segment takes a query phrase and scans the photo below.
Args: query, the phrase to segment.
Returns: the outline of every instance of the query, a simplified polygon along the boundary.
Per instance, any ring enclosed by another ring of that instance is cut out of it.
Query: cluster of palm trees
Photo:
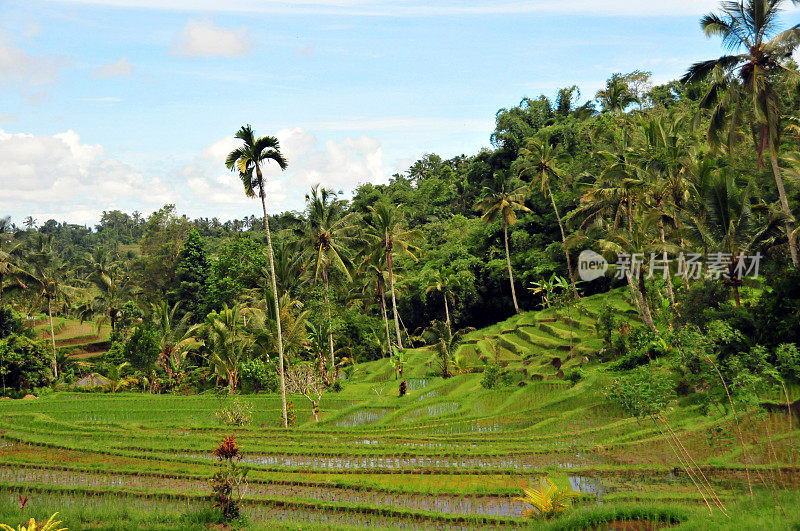
[[[706,91],[696,112],[680,114],[674,112],[625,114],[631,103],[642,103],[624,76],[615,75],[597,96],[605,112],[614,113],[618,127],[595,136],[607,146],[596,153],[601,170],[595,175],[584,175],[572,180],[564,169],[570,158],[559,144],[546,136],[527,138],[509,172],[496,172],[478,206],[488,224],[500,221],[514,308],[519,313],[508,243],[508,229],[517,222],[517,213],[530,211],[524,203],[534,191],[549,199],[559,226],[573,298],[579,297],[569,250],[593,245],[611,255],[642,253],[646,256],[657,255],[665,262],[671,257],[698,250],[705,256],[715,252],[731,256],[730,269],[741,266],[736,257],[785,246],[794,266],[798,266],[798,230],[788,202],[778,151],[781,132],[798,135],[797,119],[780,115],[779,84],[798,85],[800,75],[789,60],[800,43],[800,25],[779,32],[777,16],[785,0],[751,0],[723,3],[721,12],[704,16],[700,23],[707,36],[720,36],[726,48],[739,53],[693,64],[682,81],[686,83],[703,83]],[[745,138],[752,138],[759,169],[768,155],[778,192],[778,207],[767,202],[752,179],[738,179],[734,152]],[[641,268],[625,271],[632,298],[647,327],[656,332],[645,282],[647,263]],[[580,205],[562,218],[553,193],[553,186],[575,185],[580,191]],[[665,291],[673,311],[677,309],[672,275],[667,273]],[[728,280],[738,305],[740,281],[735,277]],[[681,272],[685,289],[690,285],[685,262],[676,267]],[[699,123],[707,121],[707,148],[699,134]],[[785,156],[786,165],[797,168],[800,156]]]

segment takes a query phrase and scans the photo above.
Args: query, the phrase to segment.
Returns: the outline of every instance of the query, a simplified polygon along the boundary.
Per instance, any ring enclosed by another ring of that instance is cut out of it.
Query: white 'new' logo
[[[605,274],[608,269],[608,264],[604,257],[593,251],[588,249],[581,252],[578,258],[578,271],[580,278],[584,281],[591,281],[601,277]]]

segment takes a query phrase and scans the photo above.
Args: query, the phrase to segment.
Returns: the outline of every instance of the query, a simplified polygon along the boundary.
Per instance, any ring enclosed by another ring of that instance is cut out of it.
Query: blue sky
[[[287,3],[264,0],[116,0],[31,2],[0,2],[0,215],[10,215],[18,223],[26,216],[94,224],[103,210],[117,209],[149,213],[168,201],[192,217],[239,217],[258,212],[257,202],[244,199],[235,177],[221,164],[225,153],[235,146],[231,136],[242,124],[251,123],[257,133],[278,135],[291,165],[287,172],[270,172],[270,211],[301,209],[305,192],[314,182],[349,192],[361,181],[383,182],[428,151],[447,157],[473,153],[488,144],[496,110],[517,104],[523,96],[552,95],[558,87],[577,84],[589,100],[612,72],[651,70],[657,83],[677,77],[693,61],[721,54],[719,43],[705,39],[698,27],[699,15],[716,7],[714,0],[611,1],[509,0],[442,1],[316,0]],[[785,19],[796,18],[796,7]]]

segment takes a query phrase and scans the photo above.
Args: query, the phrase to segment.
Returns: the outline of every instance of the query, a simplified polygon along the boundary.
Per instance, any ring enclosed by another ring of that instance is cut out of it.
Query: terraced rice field
[[[10,514],[20,492],[31,499],[29,510],[48,514],[62,510],[70,527],[143,528],[159,521],[163,529],[194,528],[186,517],[208,507],[208,479],[216,466],[211,450],[223,436],[233,434],[241,446],[249,473],[243,512],[253,527],[493,528],[527,526],[531,521],[520,517],[526,505],[514,498],[544,475],[579,492],[573,513],[602,515],[603,521],[613,521],[635,509],[641,520],[688,520],[705,513],[704,502],[656,424],[624,417],[603,398],[602,389],[611,376],[601,365],[584,361],[584,355],[602,347],[592,326],[598,310],[591,298],[581,302],[582,312],[569,318],[555,311],[527,313],[471,335],[460,353],[469,357],[468,370],[482,366],[482,357],[497,357],[514,375],[513,385],[499,389],[482,389],[480,372],[468,371],[445,380],[436,375],[432,350],[412,350],[405,368],[408,396],[398,397],[398,382],[387,359],[356,366],[340,393],[325,395],[319,424],[314,422],[303,398],[294,397],[298,427],[279,429],[280,399],[274,395],[246,395],[236,399],[251,404],[255,412],[249,425],[238,428],[222,426],[214,413],[233,399],[226,396],[56,393],[36,399],[0,401],[0,512]],[[743,418],[744,441],[756,464],[745,470],[737,441],[719,434],[734,434],[731,415],[704,416],[691,403],[667,412],[668,419],[723,501],[733,504],[746,494],[748,472],[758,492],[774,481],[796,499],[800,480],[797,421],[791,430],[787,415],[778,412]],[[574,385],[559,377],[559,372],[582,366],[584,377]],[[622,296],[613,300],[623,314],[632,315]],[[772,445],[764,443],[768,428]],[[148,514],[147,525],[136,519]]]
[[[86,321],[82,322],[78,320],[54,317],[53,321],[56,347],[60,351],[69,352],[71,358],[79,360],[98,356],[106,352],[110,346],[108,339],[111,330],[109,326],[105,325],[98,327],[95,323]],[[49,339],[51,334],[47,316],[40,315],[35,317],[31,323],[39,337]]]

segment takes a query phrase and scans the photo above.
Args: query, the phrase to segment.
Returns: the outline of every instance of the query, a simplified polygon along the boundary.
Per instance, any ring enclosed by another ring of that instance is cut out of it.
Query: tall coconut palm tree
[[[22,243],[3,248],[13,240],[13,227],[9,217],[0,218],[0,308],[3,308],[3,290],[5,281],[13,276],[17,269],[15,257],[21,249]]]
[[[15,288],[30,290],[33,296],[34,305],[44,304],[49,320],[50,335],[53,359],[51,360],[54,379],[58,377],[57,357],[53,319],[54,306],[68,306],[76,298],[85,293],[83,289],[71,284],[70,280],[74,278],[74,273],[67,263],[49,247],[48,242],[43,241],[41,249],[28,255],[25,266],[19,270],[19,277],[20,281]]]
[[[792,55],[800,43],[800,24],[779,32],[781,8],[789,2],[797,4],[799,0],[739,0],[722,2],[720,13],[709,13],[699,21],[706,37],[720,37],[725,48],[733,52],[743,51],[734,55],[727,55],[693,64],[682,78],[684,82],[711,79],[709,90],[701,102],[701,108],[713,109],[708,132],[709,140],[716,145],[727,143],[730,150],[739,138],[739,128],[746,123],[754,143],[760,166],[764,166],[764,152],[768,153],[782,208],[787,220],[793,217],[790,209],[778,160],[781,125],[780,107],[776,84],[780,75],[797,82],[800,78],[800,73],[791,66]],[[792,226],[788,220],[785,229],[794,266],[800,265],[796,243],[791,236]],[[723,141],[722,134],[727,128],[727,136]]]
[[[369,207],[369,214],[366,218],[364,230],[362,236],[366,242],[367,254],[376,254],[383,255],[388,274],[388,279],[391,297],[398,349],[403,349],[400,327],[400,323],[396,300],[394,262],[395,256],[408,256],[416,262],[421,249],[415,244],[423,238],[422,232],[417,229],[408,230],[401,212],[398,208],[383,201],[379,201],[374,205]]]
[[[627,280],[632,301],[644,323],[655,334],[659,334],[654,322],[645,284],[648,264],[644,258],[654,253],[662,253],[665,248],[674,249],[661,243],[656,228],[658,217],[639,209],[633,213],[634,219],[630,229],[611,224],[605,219],[597,217],[587,229],[588,238],[581,231],[570,238],[570,243],[575,247],[593,239],[604,254],[617,257],[618,262],[623,255],[629,257],[630,263],[621,263],[619,273]]]
[[[386,301],[386,287],[388,283],[387,273],[385,265],[385,253],[381,252],[368,252],[362,257],[362,261],[359,267],[359,273],[364,276],[363,291],[364,295],[371,300],[378,299],[381,313],[384,323],[386,342],[386,349],[384,352],[388,358],[392,356],[392,345]]]
[[[641,142],[631,155],[638,169],[644,185],[642,190],[644,198],[658,215],[658,229],[661,242],[666,245],[667,223],[677,231],[679,227],[679,218],[678,213],[686,204],[691,188],[690,183],[686,176],[692,159],[682,136],[677,132],[681,119],[671,122],[662,117],[643,120],[640,124]],[[672,309],[676,309],[674,291],[671,274],[666,274],[667,293]],[[684,274],[684,281],[689,282],[685,267],[680,267]],[[667,263],[667,253],[663,250],[662,259]],[[679,238],[681,246],[684,242]]]
[[[499,220],[502,226],[506,258],[513,303],[516,313],[520,313],[515,290],[513,275],[508,244],[508,228],[516,223],[517,219],[516,211],[531,212],[524,204],[527,190],[525,186],[514,187],[515,183],[504,174],[497,172],[490,186],[485,187],[484,196],[476,205],[476,209],[482,212],[482,219],[488,224],[492,224]]]
[[[268,252],[274,304],[276,308],[276,314],[280,314],[279,305],[279,298],[275,270],[274,255],[266,205],[266,193],[262,166],[271,161],[275,162],[283,171],[287,168],[287,162],[281,152],[278,140],[274,136],[255,137],[250,124],[244,126],[236,133],[235,138],[243,141],[243,145],[230,152],[226,159],[226,166],[232,171],[237,171],[242,181],[246,197],[253,197],[258,196],[261,201],[265,231],[267,236]],[[282,407],[282,415],[284,427],[288,427],[286,404],[286,388],[284,370],[283,344],[280,319],[276,319]]]
[[[527,176],[531,178],[531,187],[535,188],[537,184],[541,192],[545,197],[550,199],[559,227],[567,265],[569,277],[575,299],[580,299],[576,286],[569,250],[566,246],[566,236],[563,222],[559,212],[550,186],[553,181],[562,182],[566,179],[566,172],[558,166],[566,159],[566,155],[558,152],[548,141],[532,138],[527,142],[525,147],[520,150],[520,159],[518,169],[520,177]]]
[[[597,92],[595,97],[599,102],[603,113],[608,112],[615,114],[621,114],[630,105],[639,101],[635,93],[631,91],[626,76],[619,73],[615,73],[607,80],[605,88]]]
[[[305,256],[310,264],[309,268],[316,283],[321,280],[324,285],[324,294],[328,315],[328,336],[331,372],[335,364],[334,346],[330,294],[330,274],[334,269],[344,275],[347,280],[351,279],[352,260],[349,252],[354,242],[355,217],[347,212],[345,201],[338,199],[337,192],[315,185],[305,197],[307,220],[303,227],[298,230]]]
[[[454,306],[455,302],[455,297],[452,289],[458,284],[458,279],[452,270],[443,267],[435,271],[429,280],[425,292],[428,293],[435,291],[440,292],[443,297],[446,321],[445,322],[448,328],[452,331],[451,321],[448,303],[448,299]]]
[[[121,292],[125,279],[124,272],[114,254],[102,246],[93,253],[88,253],[85,262],[85,266],[89,271],[85,278],[93,284],[98,293],[92,300],[80,308],[80,313],[82,318],[95,315],[100,315],[97,321],[98,329],[105,321],[110,323],[112,334],[116,331],[116,324],[122,316],[121,308],[124,302],[121,296]]]
[[[751,256],[758,252],[765,251],[775,244],[782,231],[781,228],[785,220],[785,214],[758,201],[753,195],[753,182],[742,188],[737,185],[730,171],[724,169],[712,173],[702,187],[702,200],[699,204],[700,209],[687,217],[687,227],[699,243],[709,250],[724,253],[730,256],[728,277],[723,281],[732,288],[736,305],[740,305],[739,286],[742,284],[736,269],[746,264],[739,264],[739,256]]]

